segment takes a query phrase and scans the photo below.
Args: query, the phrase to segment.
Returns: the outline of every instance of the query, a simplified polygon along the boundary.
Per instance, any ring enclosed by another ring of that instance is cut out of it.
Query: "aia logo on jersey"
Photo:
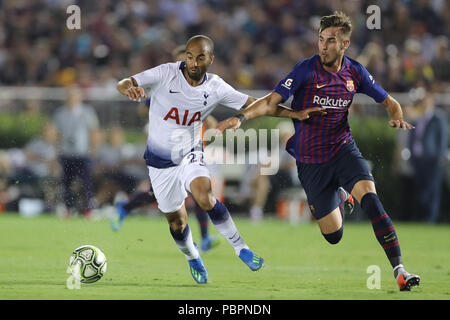
[[[354,84],[352,80],[347,80],[346,86],[347,90],[351,92],[354,91]]]
[[[181,125],[179,124],[184,125],[191,126],[194,122],[199,121],[201,121],[201,112],[196,112],[191,116],[193,117],[189,117],[189,110],[185,110],[181,120],[179,111],[176,107],[174,107],[165,115],[164,120],[172,119],[176,121],[176,124]],[[189,121],[187,120],[190,119]]]

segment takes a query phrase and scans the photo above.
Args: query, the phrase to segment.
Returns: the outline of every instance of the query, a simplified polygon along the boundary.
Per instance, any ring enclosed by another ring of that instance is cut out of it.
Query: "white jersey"
[[[150,103],[147,147],[144,157],[148,165],[157,168],[167,168],[179,164],[184,156],[193,150],[201,150],[202,146],[201,132],[202,122],[213,110],[218,104],[238,110],[246,103],[248,96],[235,90],[216,74],[206,73],[204,81],[199,85],[194,87],[188,83],[183,74],[185,63],[179,61],[175,63],[167,63],[144,71],[133,76],[139,86],[150,90]]]

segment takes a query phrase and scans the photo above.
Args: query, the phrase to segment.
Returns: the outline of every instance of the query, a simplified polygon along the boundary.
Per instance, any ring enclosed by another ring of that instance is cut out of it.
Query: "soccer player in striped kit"
[[[271,113],[275,107],[293,95],[291,109],[300,111],[306,108],[321,106],[325,112],[301,121],[294,119],[295,133],[287,143],[286,149],[297,161],[298,175],[307,195],[311,211],[314,216],[325,239],[332,244],[338,243],[343,235],[343,217],[339,208],[340,198],[337,187],[341,186],[357,200],[370,219],[377,239],[384,250],[393,268],[395,278],[401,290],[410,290],[411,286],[419,285],[420,277],[409,273],[404,269],[399,243],[394,226],[377,195],[373,178],[366,161],[361,154],[352,137],[347,118],[349,108],[356,93],[363,93],[371,97],[378,103],[382,103],[391,118],[389,125],[398,129],[408,130],[415,128],[404,120],[400,104],[378,85],[365,68],[358,62],[344,55],[345,50],[349,47],[352,26],[350,18],[340,11],[332,15],[321,17],[318,43],[319,53],[310,58],[298,62],[293,69],[275,88],[271,93],[259,99],[239,114],[219,123],[217,129],[222,131],[228,128],[237,129],[243,121]]]

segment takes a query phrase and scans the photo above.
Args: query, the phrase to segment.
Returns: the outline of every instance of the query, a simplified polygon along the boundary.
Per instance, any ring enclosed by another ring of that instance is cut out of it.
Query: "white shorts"
[[[171,213],[176,211],[181,208],[184,203],[184,201],[190,191],[190,184],[195,178],[204,176],[210,179],[210,174],[208,169],[203,162],[203,152],[199,151],[194,151],[185,156],[179,165],[172,167],[160,169],[148,166],[150,180],[155,197],[158,203],[158,208],[164,213]]]

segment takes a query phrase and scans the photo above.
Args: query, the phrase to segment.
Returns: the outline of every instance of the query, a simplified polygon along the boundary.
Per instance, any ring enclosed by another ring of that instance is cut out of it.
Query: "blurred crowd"
[[[400,219],[422,221],[429,223],[436,223],[441,218],[443,191],[450,189],[450,157],[448,116],[443,109],[437,107],[433,92],[420,88],[417,91],[418,98],[416,104],[407,104],[403,106],[404,118],[416,125],[414,130],[401,131],[397,133],[393,165],[393,176],[400,181],[399,198],[404,208],[401,212]],[[449,216],[448,211],[444,216]],[[444,182],[447,188],[443,188]]]
[[[229,83],[240,89],[271,89],[300,60],[316,53],[319,18],[337,9],[342,10],[351,16],[354,26],[351,45],[347,54],[363,63],[385,89],[395,92],[406,91],[418,82],[433,82],[441,92],[449,91],[450,75],[449,37],[450,33],[450,3],[445,0],[395,0],[391,1],[323,0],[312,1],[300,0],[146,0],[33,0],[2,0],[0,6],[0,82],[4,85],[62,86],[76,82],[85,87],[98,86],[111,89],[110,93],[114,93],[115,80],[170,60],[172,50],[195,34],[206,34],[214,40],[216,60],[211,71],[219,74]],[[381,30],[370,30],[365,26],[369,14],[365,13],[368,6],[375,4],[381,8]],[[70,15],[65,11],[70,4],[77,4],[81,10],[81,30],[69,30],[65,24]]]
[[[20,212],[24,214],[47,212],[67,217],[75,213],[90,216],[94,210],[110,207],[119,201],[132,197],[136,193],[150,190],[147,168],[143,159],[145,145],[127,143],[124,130],[121,126],[101,127],[95,109],[84,101],[82,88],[72,85],[67,88],[67,100],[55,112],[51,120],[45,126],[41,134],[27,143],[25,147],[0,150],[0,211]],[[450,160],[448,115],[436,104],[433,91],[420,88],[415,91],[417,98],[414,104],[404,104],[404,118],[416,126],[415,130],[398,132],[393,164],[393,177],[400,182],[399,197],[403,207],[398,218],[404,220],[426,221],[432,223],[448,218],[448,213],[441,217],[442,191],[450,187]],[[224,175],[222,166],[217,164],[207,165],[219,190],[216,195],[232,202],[240,212],[247,212],[252,221],[260,221],[266,213],[275,213],[282,218],[290,217],[292,203],[303,201],[295,161],[284,149],[287,141],[294,133],[291,120],[285,120],[278,123],[279,135],[279,170],[273,175],[261,175],[261,164],[246,164],[239,176],[234,192],[229,192],[233,182]],[[206,155],[213,155],[218,153],[205,147]],[[228,191],[224,193],[225,186]]]
[[[83,213],[112,203],[119,192],[129,195],[137,189],[148,190],[148,175],[142,156],[143,146],[126,144],[122,127],[101,128],[96,109],[84,103],[78,86],[84,89],[101,87],[106,95],[117,95],[116,84],[118,80],[146,69],[172,60],[172,51],[194,34],[209,35],[215,42],[215,60],[210,70],[238,89],[272,89],[292,68],[295,63],[317,53],[317,36],[320,17],[339,9],[351,16],[354,29],[347,55],[360,61],[388,92],[411,92],[411,88],[426,87],[426,92],[413,99],[414,105],[404,105],[405,117],[417,125],[417,130],[399,134],[393,172],[402,179],[404,205],[411,204],[403,219],[420,219],[435,222],[439,217],[440,192],[443,178],[450,179],[448,160],[448,115],[436,106],[432,93],[450,93],[450,58],[449,47],[450,25],[450,3],[445,0],[342,1],[268,0],[97,0],[0,0],[0,84],[6,86],[32,86],[69,87],[68,99],[54,115],[40,136],[31,141],[22,149],[0,150],[0,211],[20,211],[21,199],[43,198],[42,210],[50,212],[61,211],[66,214],[73,208]],[[284,196],[276,194],[279,189],[299,188],[293,159],[280,149],[282,164],[278,175],[272,177],[257,175],[257,167],[246,168],[235,202],[247,204],[251,216],[258,221],[264,213],[278,211],[278,203],[266,200]],[[70,4],[77,4],[81,10],[81,30],[69,30],[65,23],[70,14],[65,11]],[[381,8],[381,30],[368,30],[366,8],[374,4]],[[282,150],[292,126],[288,128],[280,127]],[[409,202],[410,194],[418,194],[417,203]]]
[[[41,212],[57,212],[65,216],[75,213],[90,215],[92,210],[100,208],[106,204],[113,204],[119,192],[125,197],[140,188],[148,189],[148,173],[142,156],[145,145],[127,143],[124,129],[119,126],[100,128],[97,114],[94,108],[83,101],[82,91],[78,86],[72,85],[67,88],[67,101],[57,109],[51,120],[44,127],[41,135],[29,141],[25,147],[0,150],[0,211],[14,211],[27,212],[26,206],[30,199],[41,200],[35,203],[34,210]]]

